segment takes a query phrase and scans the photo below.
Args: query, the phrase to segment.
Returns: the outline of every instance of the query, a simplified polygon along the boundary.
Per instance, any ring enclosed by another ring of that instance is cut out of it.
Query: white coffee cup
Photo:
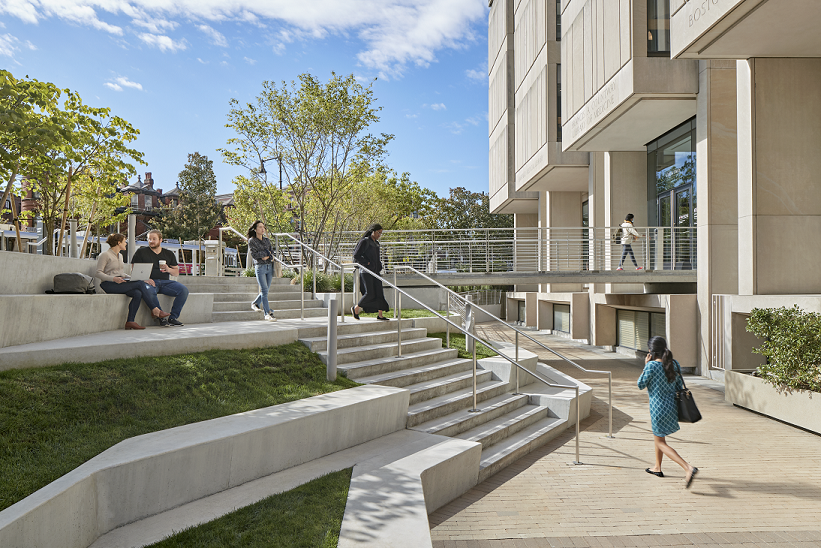
[[[166,265],[166,261],[164,260],[159,260],[159,266],[161,271],[165,269],[164,268]]]

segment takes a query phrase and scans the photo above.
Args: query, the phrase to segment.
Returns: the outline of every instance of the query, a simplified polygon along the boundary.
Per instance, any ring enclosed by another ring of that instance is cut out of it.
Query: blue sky
[[[409,171],[412,179],[444,196],[456,185],[487,193],[487,3],[483,0],[302,0],[118,0],[0,0],[0,65],[19,78],[26,75],[77,91],[88,105],[108,107],[142,131],[135,148],[145,153],[146,166],[137,166],[140,173],[151,171],[157,187],[170,191],[190,152],[198,151],[213,160],[220,194],[233,191],[232,179],[243,170],[224,164],[217,150],[234,134],[224,126],[230,97],[249,102],[261,91],[262,80],[290,81],[307,71],[326,81],[332,72],[377,80],[373,86],[382,121],[372,131],[395,134],[387,164],[398,172]]]

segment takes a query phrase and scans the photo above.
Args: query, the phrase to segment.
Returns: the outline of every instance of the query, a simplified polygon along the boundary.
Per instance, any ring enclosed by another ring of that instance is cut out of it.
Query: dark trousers
[[[386,312],[390,307],[385,298],[382,284],[380,280],[374,278],[363,272],[360,275],[360,291],[363,291],[363,295],[357,304],[364,312],[369,313],[377,312],[381,310]]]
[[[638,267],[638,266],[631,244],[623,245],[623,251],[621,259],[618,267],[622,267],[623,264],[628,255],[628,253],[631,258],[634,266]]]
[[[108,294],[124,294],[131,297],[128,310],[127,322],[134,322],[141,303],[144,298],[144,294],[142,289],[145,284],[139,281],[125,282],[119,284],[115,282],[103,281],[99,286]]]
[[[155,287],[143,282],[143,286],[145,293],[145,299],[150,308],[161,308],[156,294],[163,294],[175,297],[170,314],[170,319],[178,319],[180,314],[189,294],[189,290],[182,284],[176,281],[168,280],[154,280]]]

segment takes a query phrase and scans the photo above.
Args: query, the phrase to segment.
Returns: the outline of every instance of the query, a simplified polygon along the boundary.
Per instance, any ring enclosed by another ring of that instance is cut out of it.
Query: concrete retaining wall
[[[760,378],[744,373],[729,370],[724,373],[725,385],[725,400],[739,406],[808,430],[821,435],[821,393],[806,391],[780,392],[773,386],[765,382]]]
[[[23,500],[0,512],[0,546],[11,548],[38,546],[60,546],[68,548],[85,548],[101,535],[120,526],[224,490],[365,442],[404,429],[410,393],[403,389],[369,385],[131,438],[116,445]]]
[[[80,272],[93,277],[96,272],[96,260],[67,258],[6,251],[0,251],[0,295],[23,295],[42,294],[47,290],[53,288],[53,277],[57,274],[69,272]]]
[[[0,295],[0,310],[4,311],[0,317],[0,348],[95,333],[124,328],[130,297],[123,295],[96,294],[92,295],[63,295],[31,294],[27,295]],[[190,293],[179,319],[184,323],[212,323],[213,295]],[[156,325],[147,306],[142,304],[136,322],[146,327]],[[160,306],[167,311],[171,310],[173,298],[165,295],[159,295]]]

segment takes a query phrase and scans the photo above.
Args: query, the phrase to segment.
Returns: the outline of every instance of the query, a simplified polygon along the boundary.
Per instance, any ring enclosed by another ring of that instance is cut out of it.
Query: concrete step
[[[453,360],[448,360],[421,367],[386,373],[357,379],[357,382],[364,384],[377,384],[385,386],[405,387],[425,381],[446,376],[465,371],[470,371],[472,368],[472,360],[468,359],[457,358]]]
[[[440,347],[433,350],[407,353],[403,352],[402,356],[388,356],[341,365],[338,369],[346,374],[349,379],[356,380],[365,377],[429,365],[456,358],[458,354],[457,349],[444,349]]]
[[[409,409],[407,427],[410,428],[432,420],[439,417],[443,417],[458,411],[473,408],[473,393],[471,387],[411,405]],[[477,386],[477,404],[500,395],[507,391],[508,382],[498,381],[491,380]]]
[[[259,294],[257,290],[246,292],[214,293],[214,302],[246,302],[250,304]],[[277,289],[268,293],[269,302],[279,300],[300,300],[300,294],[298,290],[293,291],[284,289]],[[303,298],[307,301],[312,299],[310,293],[305,293]]]
[[[242,285],[246,285],[257,286],[257,281],[256,277],[223,277],[191,276],[182,276],[177,280],[188,286],[201,285],[217,285],[221,286]],[[285,278],[273,278],[270,285],[291,285],[291,279]]]
[[[226,312],[213,312],[212,318],[214,322],[246,321],[263,320],[263,313],[251,311],[250,308],[246,311]],[[301,313],[300,309],[274,310],[274,314],[277,319],[297,319],[301,317]],[[327,317],[328,311],[323,308],[305,308],[304,315],[305,318],[314,318]]]
[[[398,350],[398,345],[396,341],[359,347],[338,349],[337,356],[337,365],[343,365],[373,359],[397,356]],[[401,340],[402,354],[420,352],[427,350],[441,349],[441,340],[437,338],[424,338],[420,339]],[[327,351],[322,351],[317,353],[325,363],[327,355]]]
[[[358,321],[347,315],[344,322],[339,317],[337,323],[337,337],[355,333],[364,333],[382,331],[396,330],[396,321],[394,320],[388,322],[378,321],[372,318],[369,318]],[[327,338],[327,327],[314,327],[300,330],[300,340],[311,338]],[[413,328],[413,319],[402,320],[403,331]]]
[[[437,418],[415,426],[414,429],[429,433],[452,437],[528,405],[529,397],[524,394],[515,395],[510,393],[506,393],[484,401],[481,406],[481,413],[472,413],[463,409],[451,414]]]
[[[452,393],[465,388],[469,388],[473,386],[473,370],[465,372],[462,372],[447,376],[422,382],[406,387],[411,391],[409,403],[412,405],[421,402]],[[487,382],[492,380],[492,371],[477,371],[476,378],[477,385]]]
[[[549,417],[539,421],[486,449],[483,449],[480,464],[479,481],[480,483],[518,459],[545,444],[563,432],[567,425],[566,419]]]
[[[213,309],[214,312],[237,312],[251,310],[251,301],[227,302],[214,302]],[[300,309],[301,305],[301,301],[297,300],[269,300],[269,305],[272,310]],[[324,302],[317,300],[307,300],[304,302],[305,308],[321,308]]]
[[[396,342],[398,337],[397,329],[385,330],[344,334],[340,334],[337,330],[337,349],[359,347],[391,342]],[[327,351],[327,336],[320,336],[299,340],[314,352]],[[420,339],[426,337],[428,331],[423,328],[411,328],[402,330],[402,340]]]
[[[484,450],[494,445],[533,424],[548,417],[549,411],[547,407],[529,404],[467,431],[453,437],[481,443]]]

